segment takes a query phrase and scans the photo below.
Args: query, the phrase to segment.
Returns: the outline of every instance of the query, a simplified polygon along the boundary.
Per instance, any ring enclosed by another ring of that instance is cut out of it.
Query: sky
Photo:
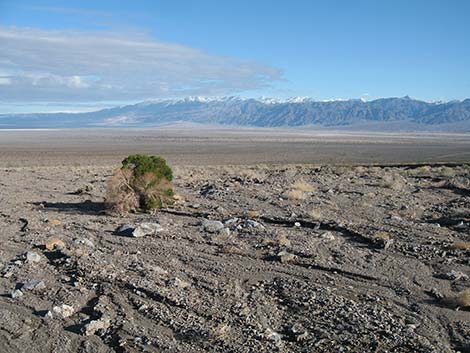
[[[85,0],[78,1],[0,0],[0,113],[12,113],[58,111],[84,111],[148,100],[197,96],[289,97],[306,96],[321,100],[359,98],[370,100],[383,97],[399,97],[408,95],[417,99],[445,101],[470,97],[470,0],[332,0],[328,1],[302,0],[197,0],[135,0],[131,1]]]

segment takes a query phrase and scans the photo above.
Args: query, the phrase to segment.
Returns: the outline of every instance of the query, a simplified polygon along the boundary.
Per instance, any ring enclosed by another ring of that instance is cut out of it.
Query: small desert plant
[[[439,171],[441,176],[447,178],[454,177],[456,173],[454,169],[449,167],[441,167]]]
[[[148,211],[152,209],[164,207],[164,205],[173,203],[173,195],[174,195],[172,183],[173,175],[172,171],[164,159],[158,156],[150,156],[137,154],[131,155],[122,161],[122,167],[115,171],[108,183],[106,201],[111,209],[120,213],[125,213],[138,210]]]
[[[309,216],[315,219],[317,219],[317,220],[322,218],[322,214],[319,208],[312,208],[309,213]]]
[[[455,241],[451,246],[452,249],[461,250],[469,250],[470,248],[470,242],[464,241]]]
[[[294,189],[287,191],[285,194],[286,198],[290,200],[301,200],[305,199],[305,194],[303,191],[295,189]]]
[[[85,184],[78,189],[73,193],[78,195],[83,194],[89,193],[94,190],[92,189],[94,188],[92,184]]]
[[[316,190],[316,188],[312,185],[308,183],[301,181],[300,181],[291,185],[291,189],[296,190],[298,190],[304,192],[312,192]]]
[[[401,176],[397,175],[390,175],[388,174],[382,177],[381,187],[394,190],[401,190],[403,189],[405,185],[405,181]]]
[[[455,299],[456,303],[459,307],[467,308],[470,307],[470,288],[467,288],[458,294]]]
[[[312,192],[316,190],[316,188],[310,184],[302,181],[300,181],[290,185],[290,189],[284,193],[285,197],[290,200],[302,200],[306,198],[306,193]]]

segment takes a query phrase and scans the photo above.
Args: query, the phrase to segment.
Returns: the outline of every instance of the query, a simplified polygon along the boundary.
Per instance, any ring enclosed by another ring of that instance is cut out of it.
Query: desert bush
[[[289,190],[285,193],[285,197],[290,200],[301,200],[305,199],[305,194],[303,191],[296,189],[293,189]]]
[[[108,182],[107,187],[106,202],[111,209],[119,213],[125,213],[138,210],[147,211],[173,203],[173,187],[171,182],[173,178],[173,172],[164,159],[158,156],[150,156],[137,154],[131,155],[122,161],[122,165],[120,169],[116,170]]]

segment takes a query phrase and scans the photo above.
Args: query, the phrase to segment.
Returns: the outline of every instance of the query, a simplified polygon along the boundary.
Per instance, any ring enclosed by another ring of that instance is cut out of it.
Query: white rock
[[[220,221],[210,220],[205,219],[201,221],[201,225],[203,226],[204,230],[210,233],[215,233],[220,231],[224,228],[224,224]]]
[[[10,295],[11,295],[12,300],[13,299],[17,299],[23,296],[23,292],[21,290],[17,289],[15,290],[13,290]]]
[[[37,263],[41,261],[42,259],[41,255],[34,251],[28,251],[26,254],[26,258],[27,262],[32,263]]]
[[[60,317],[65,318],[69,317],[74,314],[75,311],[73,307],[66,304],[61,304],[63,305],[53,307],[52,312],[56,315]]]
[[[92,335],[97,332],[95,331],[102,330],[106,330],[110,325],[110,320],[108,319],[102,319],[104,318],[97,320],[93,320],[86,325],[84,331],[85,335],[88,336]]]
[[[296,255],[290,253],[286,251],[282,251],[277,254],[277,255],[281,263],[287,263],[295,260],[296,259]]]
[[[190,285],[190,283],[180,279],[176,277],[170,280],[169,280],[168,284],[173,285],[171,286],[177,287],[183,289],[188,288]]]
[[[330,241],[334,240],[335,238],[333,234],[331,232],[327,231],[323,233],[320,236],[320,238]]]
[[[265,333],[266,338],[271,341],[275,342],[276,345],[280,345],[282,341],[282,336],[278,333],[268,328]]]
[[[80,245],[84,245],[88,247],[92,247],[92,248],[94,247],[94,243],[90,240],[86,238],[81,238],[83,239],[77,239],[76,238],[75,243]]]
[[[157,223],[141,223],[140,225],[133,230],[132,235],[134,237],[142,237],[150,235],[154,235],[159,232],[163,231],[163,229],[161,225]]]
[[[46,285],[44,281],[40,280],[34,280],[23,284],[22,289],[25,290],[41,290],[46,288]]]

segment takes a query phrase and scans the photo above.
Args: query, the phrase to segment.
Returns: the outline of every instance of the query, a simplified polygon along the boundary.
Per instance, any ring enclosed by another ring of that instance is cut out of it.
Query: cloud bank
[[[87,102],[113,100],[137,100],[155,98],[195,95],[221,95],[232,94],[269,87],[275,82],[281,79],[281,70],[250,61],[210,54],[195,48],[177,44],[162,42],[143,34],[119,34],[107,32],[92,33],[76,31],[48,30],[0,26],[0,100],[4,102]]]

